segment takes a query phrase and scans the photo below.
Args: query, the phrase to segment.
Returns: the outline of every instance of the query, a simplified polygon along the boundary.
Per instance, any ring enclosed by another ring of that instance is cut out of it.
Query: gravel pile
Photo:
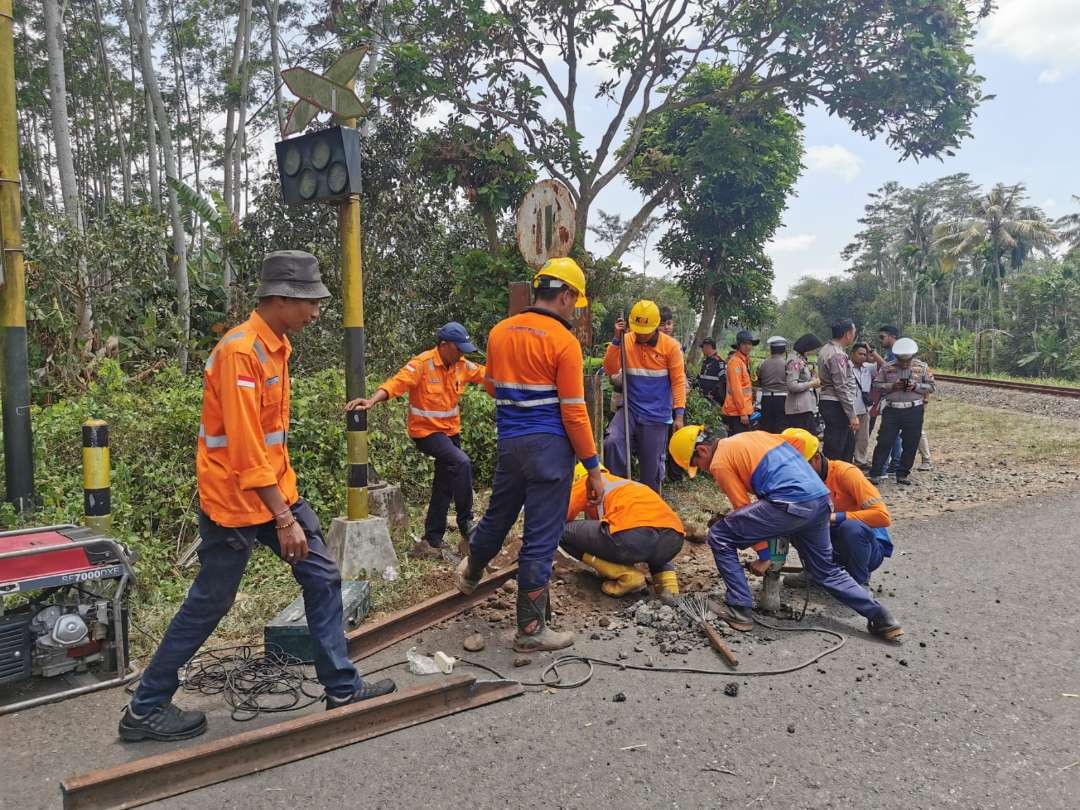
[[[937,381],[935,395],[974,405],[1012,410],[1030,414],[1036,414],[1080,421],[1080,399],[1063,398],[1050,395],[998,389],[980,386],[951,383]]]

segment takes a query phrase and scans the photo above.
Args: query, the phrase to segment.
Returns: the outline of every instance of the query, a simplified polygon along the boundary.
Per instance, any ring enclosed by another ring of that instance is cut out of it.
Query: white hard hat
[[[899,357],[911,357],[918,353],[918,345],[913,339],[905,337],[897,340],[892,347],[893,353]]]
[[[787,340],[782,336],[772,336],[767,339],[766,343],[770,346],[782,345],[787,346]]]

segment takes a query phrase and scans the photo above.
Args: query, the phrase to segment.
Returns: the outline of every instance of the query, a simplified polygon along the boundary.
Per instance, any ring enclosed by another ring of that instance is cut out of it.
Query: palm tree
[[[1080,249],[1080,213],[1073,213],[1059,218],[1055,223],[1055,228],[1057,228],[1059,233],[1059,238],[1070,246],[1070,250],[1076,250]],[[1080,196],[1072,194],[1072,198],[1075,202],[1080,203]]]
[[[1008,269],[1018,270],[1033,250],[1045,250],[1057,240],[1054,230],[1038,210],[1022,205],[1025,195],[1025,187],[1021,184],[1010,185],[998,184],[987,194],[975,201],[971,217],[937,226],[933,244],[947,256],[958,258],[965,255],[984,255],[992,293],[996,293],[999,306],[1001,286]]]

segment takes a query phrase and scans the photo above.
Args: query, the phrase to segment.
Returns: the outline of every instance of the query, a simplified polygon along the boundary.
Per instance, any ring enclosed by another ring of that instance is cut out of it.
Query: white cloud
[[[836,144],[827,146],[823,145],[807,147],[805,161],[808,171],[838,176],[847,184],[853,182],[861,172],[863,163],[862,159],[842,145]]]
[[[1051,197],[1044,200],[1039,206],[1045,211],[1049,211],[1057,207],[1057,200]]]
[[[1052,83],[1061,79],[1067,69],[1080,65],[1080,4],[1075,0],[999,0],[998,8],[984,24],[984,36],[991,47],[1008,53],[1022,61],[1049,67],[1039,77],[1040,83]]]
[[[815,234],[802,233],[798,234],[784,235],[775,237],[767,244],[766,249],[769,254],[790,253],[798,253],[805,252],[815,243],[817,238]]]

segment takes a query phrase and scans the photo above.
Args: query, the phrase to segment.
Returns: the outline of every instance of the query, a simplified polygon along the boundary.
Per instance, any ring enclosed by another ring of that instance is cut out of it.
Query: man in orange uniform
[[[456,569],[456,584],[463,593],[472,593],[481,579],[485,566],[496,556],[524,506],[524,531],[518,561],[517,631],[513,648],[520,652],[562,649],[574,643],[574,633],[556,631],[547,626],[548,588],[553,557],[562,533],[570,496],[575,454],[588,471],[591,500],[597,500],[604,485],[584,397],[582,348],[570,329],[575,308],[586,304],[584,271],[570,258],[560,258],[547,261],[533,279],[534,305],[498,323],[489,333],[485,387],[495,397],[498,438],[497,465],[488,509],[470,538],[469,554]]]
[[[483,384],[485,368],[466,359],[463,355],[477,351],[464,327],[458,322],[448,322],[436,334],[437,346],[414,357],[391,378],[382,384],[371,397],[352,400],[346,406],[347,410],[367,410],[379,403],[407,392],[409,399],[407,430],[419,450],[435,460],[435,470],[423,538],[413,546],[411,555],[424,558],[440,558],[450,503],[454,502],[459,530],[465,544],[472,529],[473,483],[471,458],[461,449],[459,401],[466,384]]]
[[[661,318],[659,307],[653,301],[643,300],[636,303],[630,313],[630,335],[626,334],[626,323],[620,319],[615,323],[615,333],[604,357],[604,370],[610,377],[622,371],[622,344],[625,339],[626,370],[623,376],[626,393],[623,407],[629,407],[630,450],[638,456],[640,481],[659,493],[664,475],[669,426],[682,428],[687,386],[682,351],[678,341],[660,330]],[[621,477],[629,477],[630,459],[626,458],[626,417],[618,411],[610,421],[604,444],[605,459],[612,472]]]
[[[749,365],[749,357],[752,347],[760,342],[751,332],[744,330],[739,332],[732,347],[734,351],[728,359],[726,371],[727,379],[727,391],[721,412],[729,436],[750,430],[750,417],[754,411],[753,395]]]
[[[255,543],[263,544],[289,564],[303,592],[307,621],[313,641],[315,670],[325,690],[328,709],[392,692],[396,687],[389,678],[365,685],[347,653],[343,628],[339,569],[326,550],[316,514],[299,495],[287,448],[290,402],[288,358],[292,348],[286,333],[298,332],[319,317],[320,301],[330,295],[321,280],[316,257],[300,250],[269,253],[263,263],[258,307],[245,322],[225,333],[206,362],[202,420],[199,431],[196,464],[200,502],[198,555],[202,566],[141,680],[119,723],[120,738],[126,741],[187,739],[206,731],[206,716],[200,711],[182,711],[170,702],[179,684],[177,672],[203,644],[229,610]]]
[[[580,463],[576,468],[565,529],[560,544],[564,550],[591,567],[605,579],[601,589],[610,596],[619,597],[645,587],[645,576],[633,566],[639,563],[648,563],[656,594],[661,597],[677,595],[679,591],[676,572],[672,560],[682,548],[686,532],[679,517],[656,492],[643,484],[615,476],[603,469],[604,487],[600,503],[594,506],[588,504],[586,471]],[[584,511],[588,519],[575,520]]]
[[[738,559],[737,549],[753,547],[760,558],[750,566],[756,573],[765,573],[770,559],[768,540],[777,537],[790,537],[811,577],[841,602],[867,618],[869,631],[892,641],[904,633],[885,608],[834,562],[829,533],[829,521],[832,508],[828,489],[805,460],[783,437],[756,430],[720,440],[710,438],[701,426],[688,426],[673,436],[670,449],[673,457],[693,477],[699,469],[707,469],[730,500],[733,510],[712,525],[707,536],[718,569],[727,586],[726,601],[730,614],[729,622],[735,630],[747,631],[753,626],[751,593]]]
[[[871,573],[881,565],[885,557],[892,557],[893,545],[887,527],[891,525],[891,516],[878,490],[855,465],[841,461],[827,459],[820,450],[820,443],[817,437],[802,429],[791,428],[783,431],[782,436],[799,451],[823,480],[832,497],[833,511],[830,516],[830,534],[835,560],[859,585],[868,586]],[[797,587],[803,584],[798,575],[785,576],[785,585]]]

